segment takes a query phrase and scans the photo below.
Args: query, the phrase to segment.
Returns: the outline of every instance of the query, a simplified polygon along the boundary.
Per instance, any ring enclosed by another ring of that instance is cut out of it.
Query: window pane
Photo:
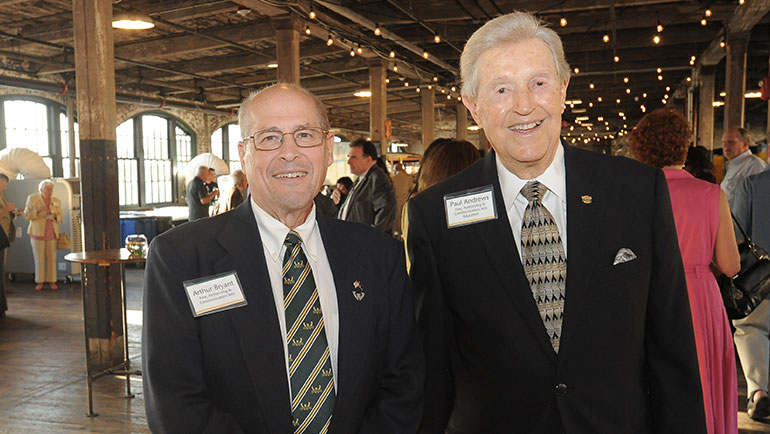
[[[186,163],[192,159],[192,137],[179,127],[175,127],[176,145],[176,151],[177,161],[181,167]]]
[[[169,127],[169,120],[158,116],[146,115],[142,118],[142,138],[144,161],[144,189],[145,203],[150,204],[172,202],[172,182],[171,165],[169,149],[170,148],[168,131]]]
[[[119,125],[116,130],[119,177],[119,203],[121,206],[128,205],[139,205],[138,195],[139,191],[138,172],[138,163],[135,159],[134,128],[133,119],[129,119]]]
[[[4,106],[7,147],[19,147],[29,149],[44,157],[50,155],[49,148],[47,109],[46,105],[32,101],[18,100],[5,100]]]
[[[241,138],[241,134],[239,126],[236,124],[227,124],[228,132],[228,140],[229,144],[228,151],[229,164],[232,172],[233,163],[237,163],[240,169],[240,161],[238,151],[238,144]]]
[[[135,156],[134,134],[133,119],[128,119],[117,127],[116,131],[117,141],[117,150],[118,158],[134,158]]]
[[[69,128],[68,119],[65,113],[59,113],[60,136],[63,173],[64,178],[75,177],[79,177],[79,158],[75,158],[75,173],[73,174],[70,169],[69,146]],[[78,126],[77,122],[74,123],[75,137],[75,147],[76,157],[79,157],[79,149]]]
[[[222,129],[220,128],[213,133],[211,137],[211,152],[216,156],[223,158],[222,133]]]

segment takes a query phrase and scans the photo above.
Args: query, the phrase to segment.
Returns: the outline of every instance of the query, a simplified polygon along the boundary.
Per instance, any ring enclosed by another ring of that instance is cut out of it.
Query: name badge
[[[497,215],[494,197],[494,192],[492,184],[484,187],[475,188],[445,195],[444,198],[447,223],[448,228],[452,228],[496,219]]]
[[[247,304],[239,280],[235,271],[224,273],[183,282],[194,317],[197,317],[238,307],[243,306]]]

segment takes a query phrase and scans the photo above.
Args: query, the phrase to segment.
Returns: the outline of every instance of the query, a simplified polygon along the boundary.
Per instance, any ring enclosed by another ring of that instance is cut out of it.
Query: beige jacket
[[[10,234],[9,234],[12,217],[11,213],[6,209],[7,205],[7,202],[3,194],[4,193],[0,193],[0,226],[10,238]]]
[[[36,193],[28,196],[25,207],[23,217],[30,221],[27,231],[28,235],[41,237],[45,235],[46,217],[47,213],[45,203],[40,193]],[[51,212],[54,216],[54,229],[57,239],[59,234],[59,224],[63,219],[63,214],[61,206],[61,201],[52,195],[50,203]],[[42,212],[38,210],[43,209]]]

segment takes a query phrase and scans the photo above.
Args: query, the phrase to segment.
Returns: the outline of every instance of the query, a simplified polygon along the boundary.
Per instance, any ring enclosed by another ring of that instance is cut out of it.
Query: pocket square
[[[625,248],[620,248],[616,254],[614,260],[613,265],[615,265],[631,261],[637,258],[635,254],[631,249]]]

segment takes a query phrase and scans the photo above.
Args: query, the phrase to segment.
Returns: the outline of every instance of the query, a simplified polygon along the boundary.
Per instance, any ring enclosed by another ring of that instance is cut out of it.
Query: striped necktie
[[[566,280],[566,257],[559,230],[551,213],[543,206],[541,199],[546,190],[546,186],[537,181],[529,181],[521,190],[522,195],[529,201],[525,209],[522,221],[521,239],[522,251],[522,263],[541,317],[554,350],[558,353],[559,348],[564,307]]]
[[[292,423],[296,434],[303,433],[311,434],[326,433],[330,424],[336,398],[330,353],[325,332],[324,320],[316,286],[311,268],[301,246],[302,240],[298,233],[290,231],[284,242],[286,249],[284,257],[282,271],[288,354],[291,394]]]

